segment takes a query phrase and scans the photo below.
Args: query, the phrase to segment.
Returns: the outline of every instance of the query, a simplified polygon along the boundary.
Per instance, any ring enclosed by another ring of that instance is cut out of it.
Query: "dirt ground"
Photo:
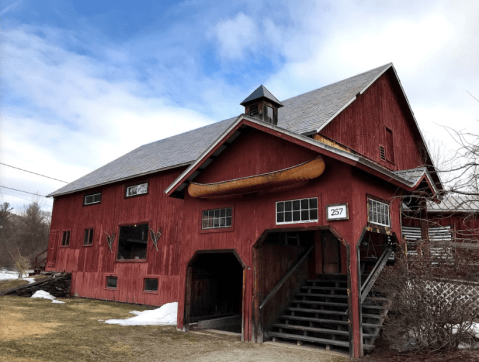
[[[203,332],[178,332],[175,327],[139,326],[124,327],[116,325],[108,325],[97,320],[128,318],[134,316],[128,311],[149,309],[148,307],[84,299],[63,299],[66,304],[52,304],[50,300],[6,296],[0,298],[0,361],[19,362],[90,361],[195,361],[199,362],[214,361],[256,361],[260,362],[273,361],[287,362],[291,361],[342,362],[350,360],[342,354],[317,349],[308,349],[271,343],[257,344],[241,341],[235,336]]]

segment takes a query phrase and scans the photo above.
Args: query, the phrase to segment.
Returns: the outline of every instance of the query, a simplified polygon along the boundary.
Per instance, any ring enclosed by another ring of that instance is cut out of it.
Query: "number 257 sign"
[[[342,204],[331,204],[326,206],[326,210],[327,218],[328,221],[339,220],[348,220],[349,218],[348,205],[349,204],[346,203]]]

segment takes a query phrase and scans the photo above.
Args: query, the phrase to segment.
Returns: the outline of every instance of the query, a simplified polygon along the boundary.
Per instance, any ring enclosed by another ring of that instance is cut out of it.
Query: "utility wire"
[[[1,188],[3,188],[16,191],[25,193],[33,195],[42,197],[46,197],[46,196],[33,193],[21,190],[16,189],[3,186],[0,185]]]
[[[65,181],[64,181],[54,178],[40,174],[30,171],[13,166],[6,164],[0,162],[0,164],[6,166],[16,169],[33,174],[43,177],[47,178],[61,182],[66,183],[70,183]]]

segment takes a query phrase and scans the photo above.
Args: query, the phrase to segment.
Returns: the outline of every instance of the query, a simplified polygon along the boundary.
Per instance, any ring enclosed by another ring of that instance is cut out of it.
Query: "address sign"
[[[328,221],[345,220],[349,220],[348,204],[346,203],[342,203],[344,204],[331,204],[326,206],[326,210],[327,218]]]

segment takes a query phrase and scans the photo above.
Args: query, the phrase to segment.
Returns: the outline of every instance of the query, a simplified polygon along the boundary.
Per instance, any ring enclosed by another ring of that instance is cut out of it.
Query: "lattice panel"
[[[444,299],[452,303],[454,300],[468,310],[469,314],[474,316],[479,317],[479,283],[458,281],[456,280],[434,280],[424,282],[425,290],[425,294],[434,295],[439,299]]]

